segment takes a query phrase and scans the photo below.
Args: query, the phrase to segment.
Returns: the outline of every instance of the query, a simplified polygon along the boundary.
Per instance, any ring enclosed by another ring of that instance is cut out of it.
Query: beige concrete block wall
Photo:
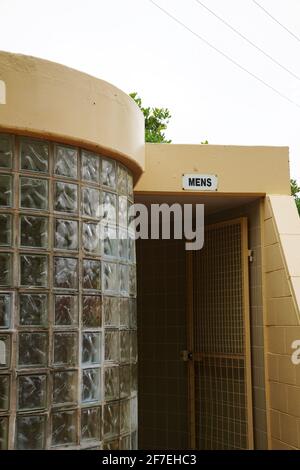
[[[264,238],[264,264],[266,299],[266,328],[267,346],[266,344],[269,400],[268,406],[270,417],[270,444],[272,449],[300,449],[300,365],[293,364],[292,357],[294,350],[292,346],[293,341],[300,339],[300,221],[293,198],[289,196],[272,196],[267,197],[265,203]]]

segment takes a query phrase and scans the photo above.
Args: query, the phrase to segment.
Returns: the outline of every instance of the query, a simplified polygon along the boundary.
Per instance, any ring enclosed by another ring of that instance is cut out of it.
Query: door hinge
[[[253,250],[250,250],[249,248],[248,253],[248,258],[250,263],[254,262],[253,261]]]
[[[184,350],[180,352],[181,358],[184,362],[187,362],[193,359],[193,354],[192,352],[187,350]]]

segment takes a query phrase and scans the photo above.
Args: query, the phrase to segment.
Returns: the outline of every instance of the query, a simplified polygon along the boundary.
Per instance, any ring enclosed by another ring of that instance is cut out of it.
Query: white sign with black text
[[[203,191],[216,191],[218,188],[218,178],[216,175],[202,174],[183,174],[182,177],[182,187],[184,190]]]

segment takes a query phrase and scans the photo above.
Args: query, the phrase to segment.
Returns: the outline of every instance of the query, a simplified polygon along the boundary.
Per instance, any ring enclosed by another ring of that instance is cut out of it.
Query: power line
[[[279,25],[295,39],[300,43],[300,37],[299,37],[290,30],[284,25],[267,10],[260,4],[255,0],[252,0],[254,4],[258,7],[269,17],[275,22]]]
[[[152,0],[147,0],[178,24],[180,25],[212,49],[217,52],[240,69],[245,72],[253,78],[267,87],[279,96],[300,109],[300,105],[288,97],[256,75],[241,65],[225,53],[219,49],[197,33],[184,24],[184,23]]]
[[[193,0],[200,5],[205,9],[211,14],[224,24],[249,44],[256,49],[274,63],[295,78],[300,81],[300,76],[299,76],[289,69],[283,65],[273,57],[258,46],[240,32],[224,19],[199,0]]]

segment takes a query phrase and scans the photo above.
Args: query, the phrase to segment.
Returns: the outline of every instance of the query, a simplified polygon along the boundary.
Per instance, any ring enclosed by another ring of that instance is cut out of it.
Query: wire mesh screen
[[[247,449],[247,408],[245,358],[245,352],[244,289],[242,255],[242,227],[240,223],[231,224],[217,225],[207,229],[204,248],[194,254],[193,262],[194,278],[194,332],[196,408],[196,432],[197,448],[202,449]]]

